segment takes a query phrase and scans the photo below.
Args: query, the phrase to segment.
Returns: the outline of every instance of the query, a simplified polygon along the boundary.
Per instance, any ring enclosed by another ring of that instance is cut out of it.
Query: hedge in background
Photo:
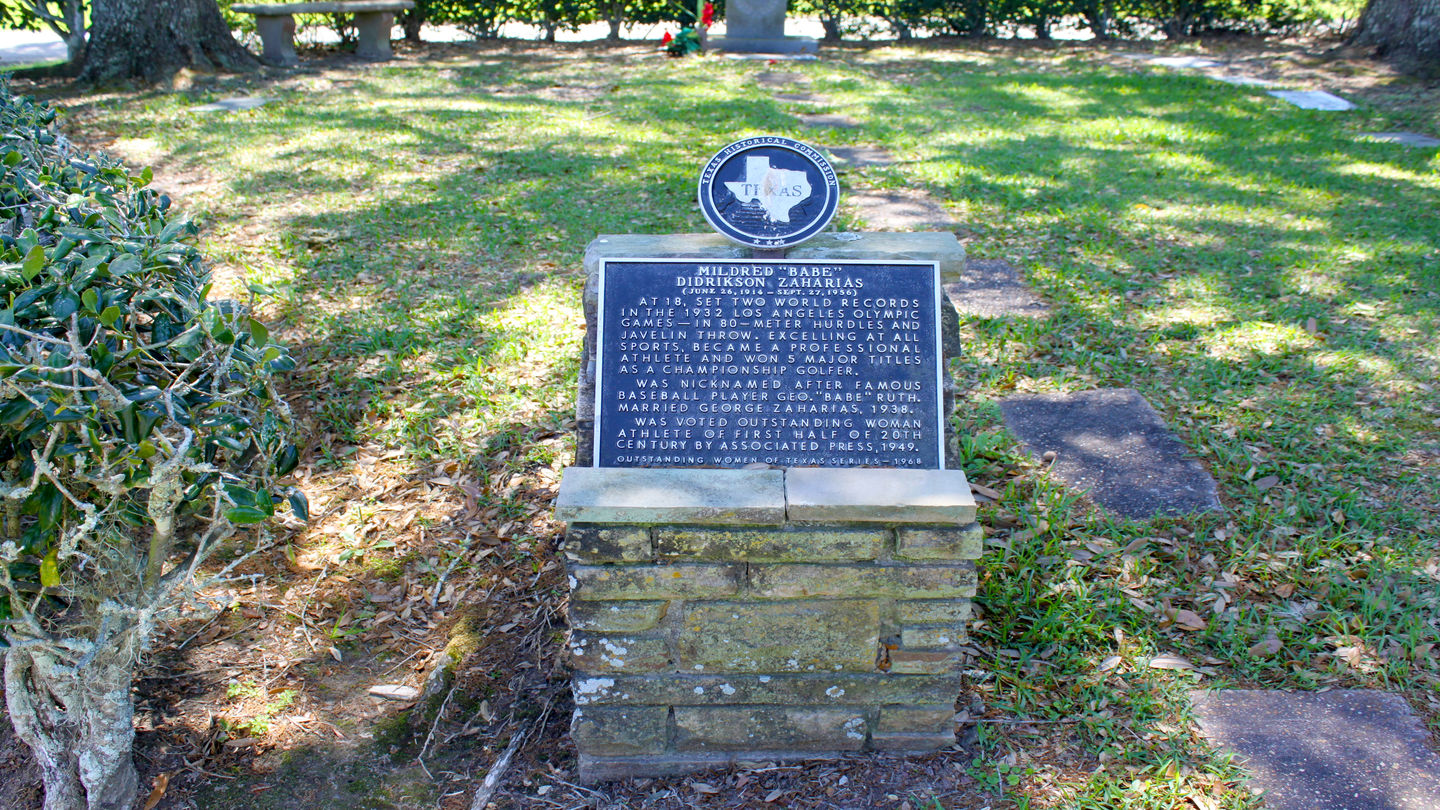
[[[131,173],[108,157],[74,153],[55,129],[55,112],[0,87],[0,494],[0,630],[7,708],[17,734],[33,749],[46,781],[46,809],[131,806],[135,797],[131,681],[158,618],[192,587],[197,567],[244,525],[265,522],[285,500],[275,481],[296,464],[288,409],[271,384],[292,362],[242,307],[208,301],[210,278],[193,243],[196,227],[173,214],[168,197],[146,188],[151,172]],[[304,516],[304,497],[292,490],[292,509]],[[238,535],[254,543],[259,532]]]

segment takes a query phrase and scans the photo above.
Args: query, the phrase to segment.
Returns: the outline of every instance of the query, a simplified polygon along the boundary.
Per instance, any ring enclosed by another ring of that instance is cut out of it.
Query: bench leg
[[[393,55],[390,42],[394,19],[394,12],[356,12],[355,19],[358,40],[356,54],[360,58],[372,61],[385,61],[391,59]]]
[[[289,67],[297,65],[299,61],[293,43],[293,39],[296,27],[292,14],[266,15],[256,17],[256,28],[262,43],[262,60],[271,65]]]

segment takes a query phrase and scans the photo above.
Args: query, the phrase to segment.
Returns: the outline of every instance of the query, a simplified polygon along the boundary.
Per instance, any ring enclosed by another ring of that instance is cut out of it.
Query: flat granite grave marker
[[[1006,424],[1036,457],[1052,450],[1056,455],[1050,471],[1072,487],[1086,490],[1099,504],[1128,518],[1145,519],[1164,514],[1178,514],[1221,509],[1216,484],[1204,467],[1187,456],[1187,449],[1171,434],[1161,418],[1139,393],[1131,389],[1101,389],[1074,393],[1022,395],[1007,398],[999,402]]]
[[[1400,131],[1394,132],[1362,133],[1362,137],[1373,141],[1391,143],[1418,148],[1427,148],[1440,147],[1440,139],[1417,133]]]
[[[969,259],[966,264],[964,276],[960,281],[945,285],[946,294],[961,314],[986,318],[1004,317],[1039,318],[1049,314],[1049,307],[1024,283],[1015,267],[1005,260],[983,260]]]
[[[1309,91],[1271,90],[1268,94],[1302,109],[1325,111],[1345,111],[1355,109],[1355,105],[1347,100],[1324,91]]]
[[[1192,701],[1201,734],[1228,752],[1239,755],[1242,765],[1254,774],[1251,786],[1260,789],[1267,810],[1435,810],[1440,807],[1440,757],[1427,746],[1428,736],[1418,718],[1401,696],[1373,690],[1337,690],[1321,693],[1282,692],[1270,690],[1217,690],[1192,693]]]

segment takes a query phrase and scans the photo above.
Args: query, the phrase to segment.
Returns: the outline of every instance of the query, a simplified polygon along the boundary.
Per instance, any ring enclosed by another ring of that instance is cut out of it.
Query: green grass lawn
[[[66,96],[76,134],[156,164],[158,184],[183,183],[187,207],[206,224],[205,248],[223,270],[275,291],[263,308],[302,361],[291,393],[307,416],[314,477],[350,472],[355,448],[375,448],[417,471],[454,459],[480,481],[480,505],[496,524],[525,519],[528,505],[499,483],[560,468],[574,453],[568,437],[583,326],[581,252],[597,233],[707,231],[693,194],[702,162],[731,139],[764,131],[831,145],[878,144],[904,160],[847,182],[928,191],[954,214],[971,257],[1010,259],[1054,309],[1044,321],[972,320],[963,323],[962,399],[955,414],[970,478],[1004,493],[982,512],[988,546],[972,640],[986,758],[969,769],[979,789],[996,791],[995,806],[1136,807],[1249,807],[1232,769],[1198,744],[1186,719],[1185,691],[1198,686],[1373,687],[1403,692],[1435,727],[1440,679],[1440,156],[1357,137],[1424,119],[1403,111],[1304,112],[1264,94],[1181,73],[1109,66],[1070,50],[854,49],[787,66],[564,48],[439,51],[434,60],[342,69],[252,88],[279,101],[249,113],[193,116],[184,109],[232,90]],[[1225,514],[1134,523],[1101,513],[1018,451],[993,402],[1013,392],[1138,388],[1220,483]],[[794,71],[864,128],[820,135],[804,129],[753,77],[765,69]],[[549,559],[553,535],[522,535],[514,553]],[[1179,669],[1153,666],[1162,654],[1186,659]],[[335,504],[337,521],[368,505]]]

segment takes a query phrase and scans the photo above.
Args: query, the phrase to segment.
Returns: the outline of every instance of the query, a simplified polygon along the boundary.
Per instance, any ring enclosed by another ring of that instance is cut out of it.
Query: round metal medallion
[[[698,195],[702,212],[715,231],[740,244],[763,249],[784,249],[800,244],[820,233],[832,221],[838,206],[839,188],[834,169],[819,151],[801,142],[778,136],[757,136],[736,141],[720,150],[706,165],[700,177]]]

